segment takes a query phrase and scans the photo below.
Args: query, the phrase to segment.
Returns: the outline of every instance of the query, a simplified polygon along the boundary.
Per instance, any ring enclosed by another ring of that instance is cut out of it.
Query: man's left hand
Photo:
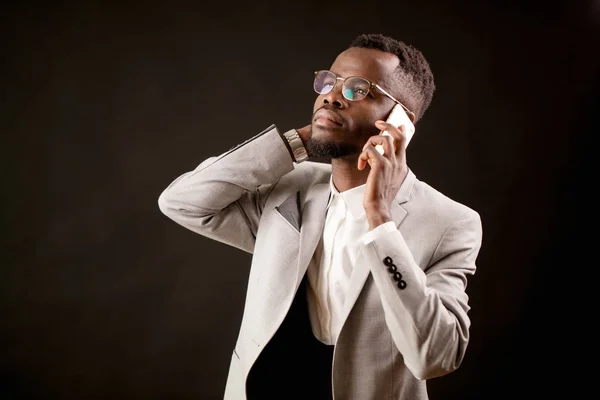
[[[379,134],[369,137],[358,159],[358,169],[363,170],[368,163],[371,170],[367,179],[363,203],[369,224],[371,230],[384,223],[392,220],[390,209],[391,204],[408,172],[406,160],[404,125],[399,128],[380,120],[375,122],[375,126],[382,131],[387,130],[393,137]],[[375,145],[382,145],[384,152],[383,156],[376,150]]]

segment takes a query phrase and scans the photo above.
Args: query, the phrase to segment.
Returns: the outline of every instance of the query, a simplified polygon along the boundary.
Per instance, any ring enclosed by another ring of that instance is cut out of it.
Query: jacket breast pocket
[[[288,213],[285,213],[285,210],[280,210],[280,208],[279,207],[275,207],[275,213],[278,217],[283,222],[291,228],[297,233],[299,234],[300,232],[300,220],[292,215]]]

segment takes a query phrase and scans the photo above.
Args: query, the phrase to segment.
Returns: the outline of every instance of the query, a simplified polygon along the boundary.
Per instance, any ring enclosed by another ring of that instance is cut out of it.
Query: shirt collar
[[[365,215],[365,212],[363,204],[364,193],[366,184],[361,185],[340,193],[333,183],[332,175],[330,178],[330,187],[331,193],[327,207],[328,209],[335,197],[341,197],[346,208],[350,213],[353,219],[358,219]]]

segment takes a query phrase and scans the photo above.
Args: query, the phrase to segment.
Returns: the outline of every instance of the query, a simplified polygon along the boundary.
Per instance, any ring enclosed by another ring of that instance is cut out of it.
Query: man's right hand
[[[297,129],[296,130],[302,141],[306,149],[306,144],[310,136],[312,127],[312,123],[301,128]],[[310,153],[307,154],[310,156]],[[308,153],[308,148],[307,151]]]

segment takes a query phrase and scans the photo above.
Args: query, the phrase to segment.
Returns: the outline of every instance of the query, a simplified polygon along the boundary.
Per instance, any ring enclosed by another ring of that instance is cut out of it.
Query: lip
[[[320,120],[325,123],[331,125],[332,123],[338,126],[343,126],[343,122],[341,118],[335,113],[329,110],[324,109],[320,109],[316,114],[314,120],[315,122],[319,120]]]

